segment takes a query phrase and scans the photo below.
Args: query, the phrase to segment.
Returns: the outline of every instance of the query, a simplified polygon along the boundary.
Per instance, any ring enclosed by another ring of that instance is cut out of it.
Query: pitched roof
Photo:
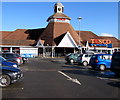
[[[0,40],[1,41],[0,44],[1,45],[12,45],[25,46],[32,46],[34,44],[34,40],[7,40],[3,39],[3,40]]]
[[[69,23],[55,22],[50,22],[46,28],[43,32],[40,37],[42,39],[40,40],[45,40],[45,45],[50,44],[48,45],[52,46],[57,45],[53,43],[55,43],[54,39],[67,32],[69,32],[75,41],[77,45],[78,43],[78,35],[71,25]]]
[[[69,48],[73,47],[71,48],[76,47],[77,47],[77,46],[73,38],[68,31],[67,33],[63,34],[62,35],[58,37],[59,45],[58,43],[57,47],[71,47]],[[59,39],[60,39],[60,40],[59,41]]]
[[[54,41],[56,44],[57,45],[58,45],[66,34],[65,32],[64,34],[60,35],[60,36],[55,38]]]
[[[0,31],[0,35],[2,36],[0,42],[1,40],[0,45],[22,45],[20,46],[24,45],[22,46],[28,46],[33,45],[35,40],[30,39],[29,37],[29,39],[27,38],[31,35],[27,33],[26,34],[27,29],[18,29],[14,31]]]
[[[87,40],[90,44],[91,43],[91,39],[102,39],[111,40],[111,41],[113,45],[113,47],[120,47],[120,40],[114,37],[102,36],[98,36],[92,32],[90,31],[80,31],[80,36],[82,40],[81,44],[82,43],[84,45],[85,45]],[[79,35],[79,31],[75,31],[78,33]]]
[[[25,34],[25,31],[28,29],[18,29],[14,31],[9,32],[11,31],[1,31],[0,34],[2,34],[2,39],[11,40],[26,40],[28,36],[28,34]]]
[[[101,38],[92,32],[90,31],[80,31],[80,36],[82,41],[87,41],[91,42],[91,39],[99,39]],[[78,33],[79,35],[79,31],[75,31]]]
[[[27,38],[28,39],[38,40],[40,36],[45,29],[46,28],[41,28],[37,29],[29,29],[26,31],[24,32],[27,34],[29,34]]]
[[[20,45],[27,46],[34,45],[38,42],[35,43],[35,41],[39,40],[40,38],[42,42],[43,41],[44,45],[50,44],[48,45],[53,46],[54,46],[58,45],[64,36],[66,32],[69,32],[75,41],[77,45],[78,43],[78,37],[79,31],[75,31],[72,26],[68,23],[56,22],[50,22],[47,26],[46,28],[36,29],[18,29],[14,31],[0,31],[1,40],[0,41],[0,45]],[[114,37],[101,36],[97,36],[97,35],[90,31],[80,31],[81,45],[83,44],[84,46],[86,43],[86,41],[89,41],[90,44],[92,38],[93,39],[104,39],[111,40],[113,45],[113,47],[120,47],[120,40]]]
[[[59,18],[63,18],[71,20],[71,18],[66,15],[62,13],[56,13],[52,15],[46,20],[49,21],[51,19]]]

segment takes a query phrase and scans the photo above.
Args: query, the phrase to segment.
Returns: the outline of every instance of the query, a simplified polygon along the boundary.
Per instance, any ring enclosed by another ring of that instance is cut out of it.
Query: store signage
[[[112,44],[111,40],[98,39],[91,39],[91,43],[92,42],[90,45],[95,47],[99,46],[100,47],[108,47],[109,44],[111,48],[112,46],[111,42]]]
[[[98,47],[96,46],[106,47],[108,45],[106,44],[90,44],[91,46]]]
[[[93,45],[94,44],[111,44],[111,40],[98,39],[91,39]]]
[[[38,54],[38,48],[20,48],[20,55],[23,57],[31,58],[37,56]]]

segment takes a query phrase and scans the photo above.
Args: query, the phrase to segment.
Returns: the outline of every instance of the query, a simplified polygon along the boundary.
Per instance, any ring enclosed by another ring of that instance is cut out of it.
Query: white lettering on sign
[[[20,55],[25,56],[23,57],[28,57],[28,56],[32,57],[33,56],[37,56],[38,54],[38,48],[20,48]]]

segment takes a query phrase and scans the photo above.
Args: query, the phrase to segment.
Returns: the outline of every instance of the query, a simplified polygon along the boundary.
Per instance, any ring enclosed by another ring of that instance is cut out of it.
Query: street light
[[[80,45],[80,22],[82,18],[83,17],[79,17],[77,18],[79,22],[79,28],[78,41],[78,45],[79,53],[81,53],[80,50],[81,46]]]

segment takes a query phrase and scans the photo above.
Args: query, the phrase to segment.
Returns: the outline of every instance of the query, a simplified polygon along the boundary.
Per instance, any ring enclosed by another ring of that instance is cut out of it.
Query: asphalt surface
[[[114,73],[109,70],[105,71],[92,70],[90,66],[85,67],[81,65],[73,64],[67,64],[63,58],[52,58],[54,59],[48,58],[31,58],[27,64],[21,65],[21,68],[24,74],[24,79],[23,77],[22,81],[18,82],[7,87],[2,89],[2,98],[119,98],[120,81],[119,78],[115,77]]]

